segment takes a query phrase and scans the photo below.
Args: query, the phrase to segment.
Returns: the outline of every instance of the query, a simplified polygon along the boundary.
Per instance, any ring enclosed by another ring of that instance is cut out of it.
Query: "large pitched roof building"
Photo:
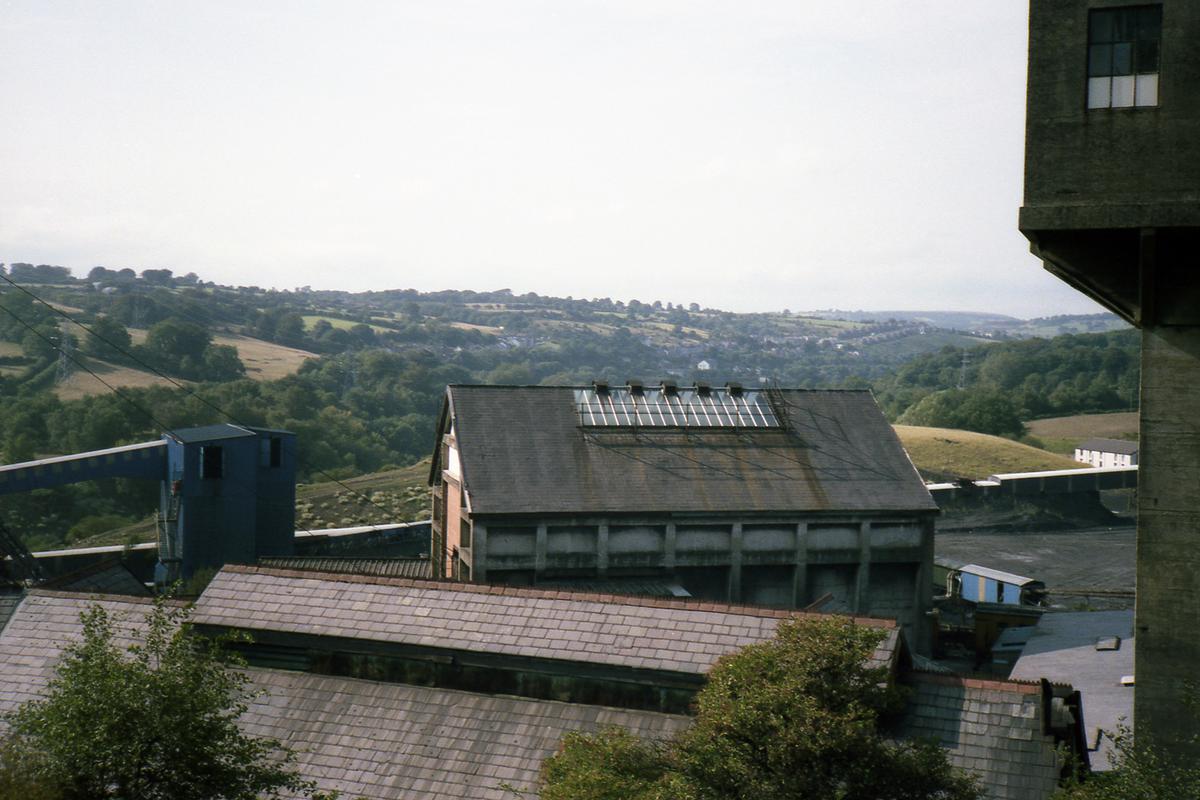
[[[220,572],[197,602],[192,618],[197,632],[246,631],[254,638],[243,650],[254,686],[264,690],[240,721],[249,732],[278,738],[296,750],[299,771],[325,789],[378,800],[506,798],[504,785],[533,790],[542,761],[556,750],[565,732],[616,724],[644,737],[666,738],[690,724],[685,712],[708,667],[719,657],[771,637],[780,620],[799,613],[676,599],[590,595],[534,589],[229,566]],[[943,744],[955,765],[977,773],[996,800],[1048,798],[1058,767],[1054,746],[1072,728],[1055,687],[929,675],[912,670],[895,622],[857,619],[887,633],[871,660],[914,688],[912,700],[897,722],[896,735],[932,736]],[[118,617],[121,641],[134,641],[149,600],[35,590],[27,595],[0,634],[0,715],[41,694],[64,647],[80,635],[79,612],[96,601]]]
[[[916,649],[926,649],[932,554],[932,520],[938,509],[869,392],[688,387],[631,385],[562,387],[449,386],[445,396],[430,477],[434,495],[434,545],[443,574],[460,579],[526,585],[557,581],[669,575],[695,597],[796,609],[823,598],[850,612],[899,618]]]

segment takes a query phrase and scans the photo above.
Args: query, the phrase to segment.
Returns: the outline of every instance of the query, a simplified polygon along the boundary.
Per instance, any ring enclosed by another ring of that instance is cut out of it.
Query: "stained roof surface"
[[[297,770],[326,790],[340,789],[344,796],[388,800],[506,800],[514,796],[501,786],[534,787],[542,760],[554,752],[565,732],[617,724],[642,736],[663,738],[689,724],[686,717],[647,712],[428,688],[264,669],[249,669],[252,685],[267,692],[253,701],[239,724],[249,733],[278,738],[297,750]],[[50,679],[63,647],[80,635],[79,613],[96,602],[120,620],[117,628],[121,647],[130,644],[149,605],[133,599],[37,591],[28,596],[0,638],[0,716],[41,693]]]
[[[410,645],[524,657],[569,660],[622,667],[704,674],[720,656],[772,637],[780,620],[795,612],[659,598],[580,594],[532,589],[291,572],[230,565],[217,574],[197,602],[193,620],[196,624],[364,639]],[[891,663],[899,639],[894,621],[861,619],[861,623],[888,630],[888,636],[875,655],[878,663]]]
[[[280,556],[258,558],[259,565],[269,568],[383,577],[425,579],[432,578],[432,564],[429,558],[376,558],[345,556]]]
[[[1114,453],[1119,454],[1137,454],[1139,449],[1138,442],[1126,440],[1101,438],[1093,438],[1084,441],[1077,445],[1076,449]]]
[[[665,737],[687,726],[689,719],[679,716],[265,669],[249,669],[252,684],[267,693],[255,699],[239,723],[250,733],[277,737],[297,750],[299,772],[326,790],[339,789],[347,796],[386,800],[415,798],[500,800],[512,796],[502,785],[533,789],[542,760],[555,751],[564,732],[617,724],[643,736]],[[933,737],[948,749],[953,764],[981,774],[993,800],[1048,798],[1056,775],[1053,743],[1041,734],[1040,695],[1037,686],[915,674],[914,689],[899,735]],[[0,635],[0,716],[42,693],[66,644],[80,636],[79,612],[96,603],[117,619],[118,644],[123,647],[136,640],[149,600],[35,590],[27,596]],[[318,591],[316,599],[333,605],[301,604],[302,593],[287,599],[300,607],[294,618],[318,626],[331,609],[341,620],[366,610],[367,634],[376,636],[377,612],[387,611],[391,621],[427,617],[431,607],[413,602],[413,595],[388,593],[406,581],[379,585],[341,575],[345,594],[332,598]],[[243,619],[252,614],[256,600],[268,615],[274,602],[271,584],[258,582],[263,596],[247,595],[237,607]],[[554,597],[554,593],[527,591],[511,595],[489,591],[498,587],[475,587],[481,599]],[[718,621],[727,611],[693,611],[719,636],[729,636]],[[679,601],[645,600],[650,611],[676,607]],[[627,626],[627,606],[617,602],[615,626]],[[524,625],[510,610],[494,624],[510,620],[517,631]],[[313,590],[311,579],[291,579],[298,590]],[[268,577],[250,568],[242,568],[241,577]],[[762,609],[763,620],[777,621],[781,614]],[[214,585],[238,573],[221,572]],[[226,588],[248,589],[248,584],[226,584]],[[686,632],[701,644],[694,626]]]
[[[965,679],[953,676],[916,674],[911,685],[913,692],[899,732],[904,736],[934,738],[945,748],[953,766],[979,773],[991,800],[1031,800],[1050,797],[1057,785],[1058,765],[1053,737],[1042,734],[1041,693],[1037,686],[1008,682]]]
[[[936,505],[869,392],[780,390],[773,408],[783,427],[726,429],[595,427],[581,426],[574,387],[451,386],[447,389],[473,514],[657,512],[935,511]]]
[[[1089,747],[1099,751],[1091,760],[1093,769],[1109,769],[1108,756],[1111,752],[1111,738],[1097,736],[1100,729],[1115,733],[1120,720],[1132,726],[1134,687],[1121,684],[1121,677],[1134,674],[1134,611],[1130,610],[1047,613],[1039,620],[1012,671],[1013,679],[1034,680],[1044,678],[1053,682],[1068,682],[1081,692]],[[1113,650],[1096,650],[1097,639],[1120,636],[1119,648]]]

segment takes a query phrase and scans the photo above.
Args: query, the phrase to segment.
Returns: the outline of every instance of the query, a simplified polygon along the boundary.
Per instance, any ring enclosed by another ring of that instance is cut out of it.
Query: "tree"
[[[203,353],[211,342],[211,336],[203,327],[190,322],[173,317],[164,320],[153,325],[148,332],[145,345],[146,349],[157,357],[169,363],[174,360],[189,356],[198,361],[203,358]]]
[[[1135,743],[1129,726],[1121,723],[1115,733],[1103,732],[1113,737],[1110,771],[1093,773],[1082,781],[1074,780],[1056,793],[1053,800],[1170,800],[1200,797],[1200,767],[1190,764],[1179,764],[1153,746]],[[1188,705],[1189,697],[1185,697],[1183,705]]]
[[[869,657],[882,639],[882,633],[840,618],[792,620],[782,623],[774,640],[751,646],[721,660],[710,672],[708,682],[697,697],[695,723],[666,744],[646,743],[616,728],[566,737],[562,750],[543,765],[541,795],[544,800],[605,800],[610,797],[631,797],[640,800],[756,800],[767,797],[840,798],[844,800],[976,800],[982,795],[975,780],[953,770],[941,749],[931,742],[893,742],[880,731],[880,718],[902,705],[902,692],[890,683],[886,667],[868,667]]]
[[[10,735],[0,753],[0,787],[14,777],[3,773],[17,767],[26,781],[48,789],[46,795],[63,800],[248,800],[280,796],[280,792],[316,796],[312,782],[301,779],[294,769],[294,755],[274,739],[247,736],[235,724],[255,694],[245,673],[226,668],[235,664],[221,641],[190,637],[187,624],[188,610],[158,599],[146,617],[144,640],[123,652],[115,640],[114,621],[102,607],[96,605],[82,613],[83,639],[67,647],[43,698],[28,702],[9,717]]]
[[[120,362],[127,359],[125,353],[129,352],[132,346],[131,336],[124,325],[114,317],[102,316],[95,320],[90,326],[91,333],[84,338],[84,348],[86,353],[101,359]]]

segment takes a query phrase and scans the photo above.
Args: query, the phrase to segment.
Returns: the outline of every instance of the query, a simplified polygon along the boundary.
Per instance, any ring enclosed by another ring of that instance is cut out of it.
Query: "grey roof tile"
[[[641,599],[623,596],[573,594],[568,600],[541,590],[281,571],[228,565],[214,578],[196,604],[193,622],[246,629],[302,633],[510,655],[530,655],[620,666],[672,670],[702,675],[721,656],[747,644],[771,639],[780,620],[800,613],[750,607],[709,605],[717,610],[697,611],[694,602]],[[890,663],[897,649],[899,632],[891,621],[861,620],[888,631],[885,641],[871,658],[874,664]],[[594,636],[577,635],[575,627],[590,623]],[[299,593],[305,602],[272,602]],[[567,613],[575,613],[577,621],[565,621]],[[709,637],[703,646],[695,645],[703,635]],[[510,613],[516,609],[528,610],[529,614]]]
[[[936,510],[936,506],[870,393],[865,391],[783,390],[780,395],[786,406],[787,429],[601,429],[580,427],[572,387],[450,386],[446,392],[453,409],[465,484],[470,492],[473,514],[508,514],[685,511]]]

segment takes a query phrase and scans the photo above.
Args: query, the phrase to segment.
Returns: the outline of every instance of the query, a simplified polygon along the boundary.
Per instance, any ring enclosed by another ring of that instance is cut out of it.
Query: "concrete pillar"
[[[1200,661],[1200,639],[1195,632],[1195,620],[1200,614],[1200,327],[1146,327],[1142,339],[1137,552],[1135,735],[1140,743],[1151,739],[1187,758],[1200,758],[1200,747],[1188,740],[1200,732],[1197,716],[1185,710],[1185,682],[1194,681]]]
[[[870,608],[869,595],[870,573],[870,525],[867,521],[859,524],[859,561],[856,579],[856,588],[853,609],[855,613],[862,614],[868,613]]]
[[[472,560],[471,570],[472,570],[471,578],[472,582],[484,582],[487,578],[487,560],[488,556],[487,545],[487,527],[477,521],[472,523],[472,548],[471,552]]]
[[[548,526],[544,523],[537,525],[535,544],[535,577],[540,575],[546,570],[547,552]]]
[[[606,523],[602,523],[598,526],[597,537],[597,548],[596,553],[597,559],[596,563],[598,576],[603,577],[607,575],[609,560],[608,537],[609,539],[609,527]]]
[[[801,522],[796,525],[795,538],[793,602],[793,607],[800,608],[808,605],[807,574],[807,522]]]
[[[729,595],[730,602],[736,603],[741,601],[742,595],[742,544],[743,534],[742,523],[738,522],[732,525],[730,541],[730,562]]]

